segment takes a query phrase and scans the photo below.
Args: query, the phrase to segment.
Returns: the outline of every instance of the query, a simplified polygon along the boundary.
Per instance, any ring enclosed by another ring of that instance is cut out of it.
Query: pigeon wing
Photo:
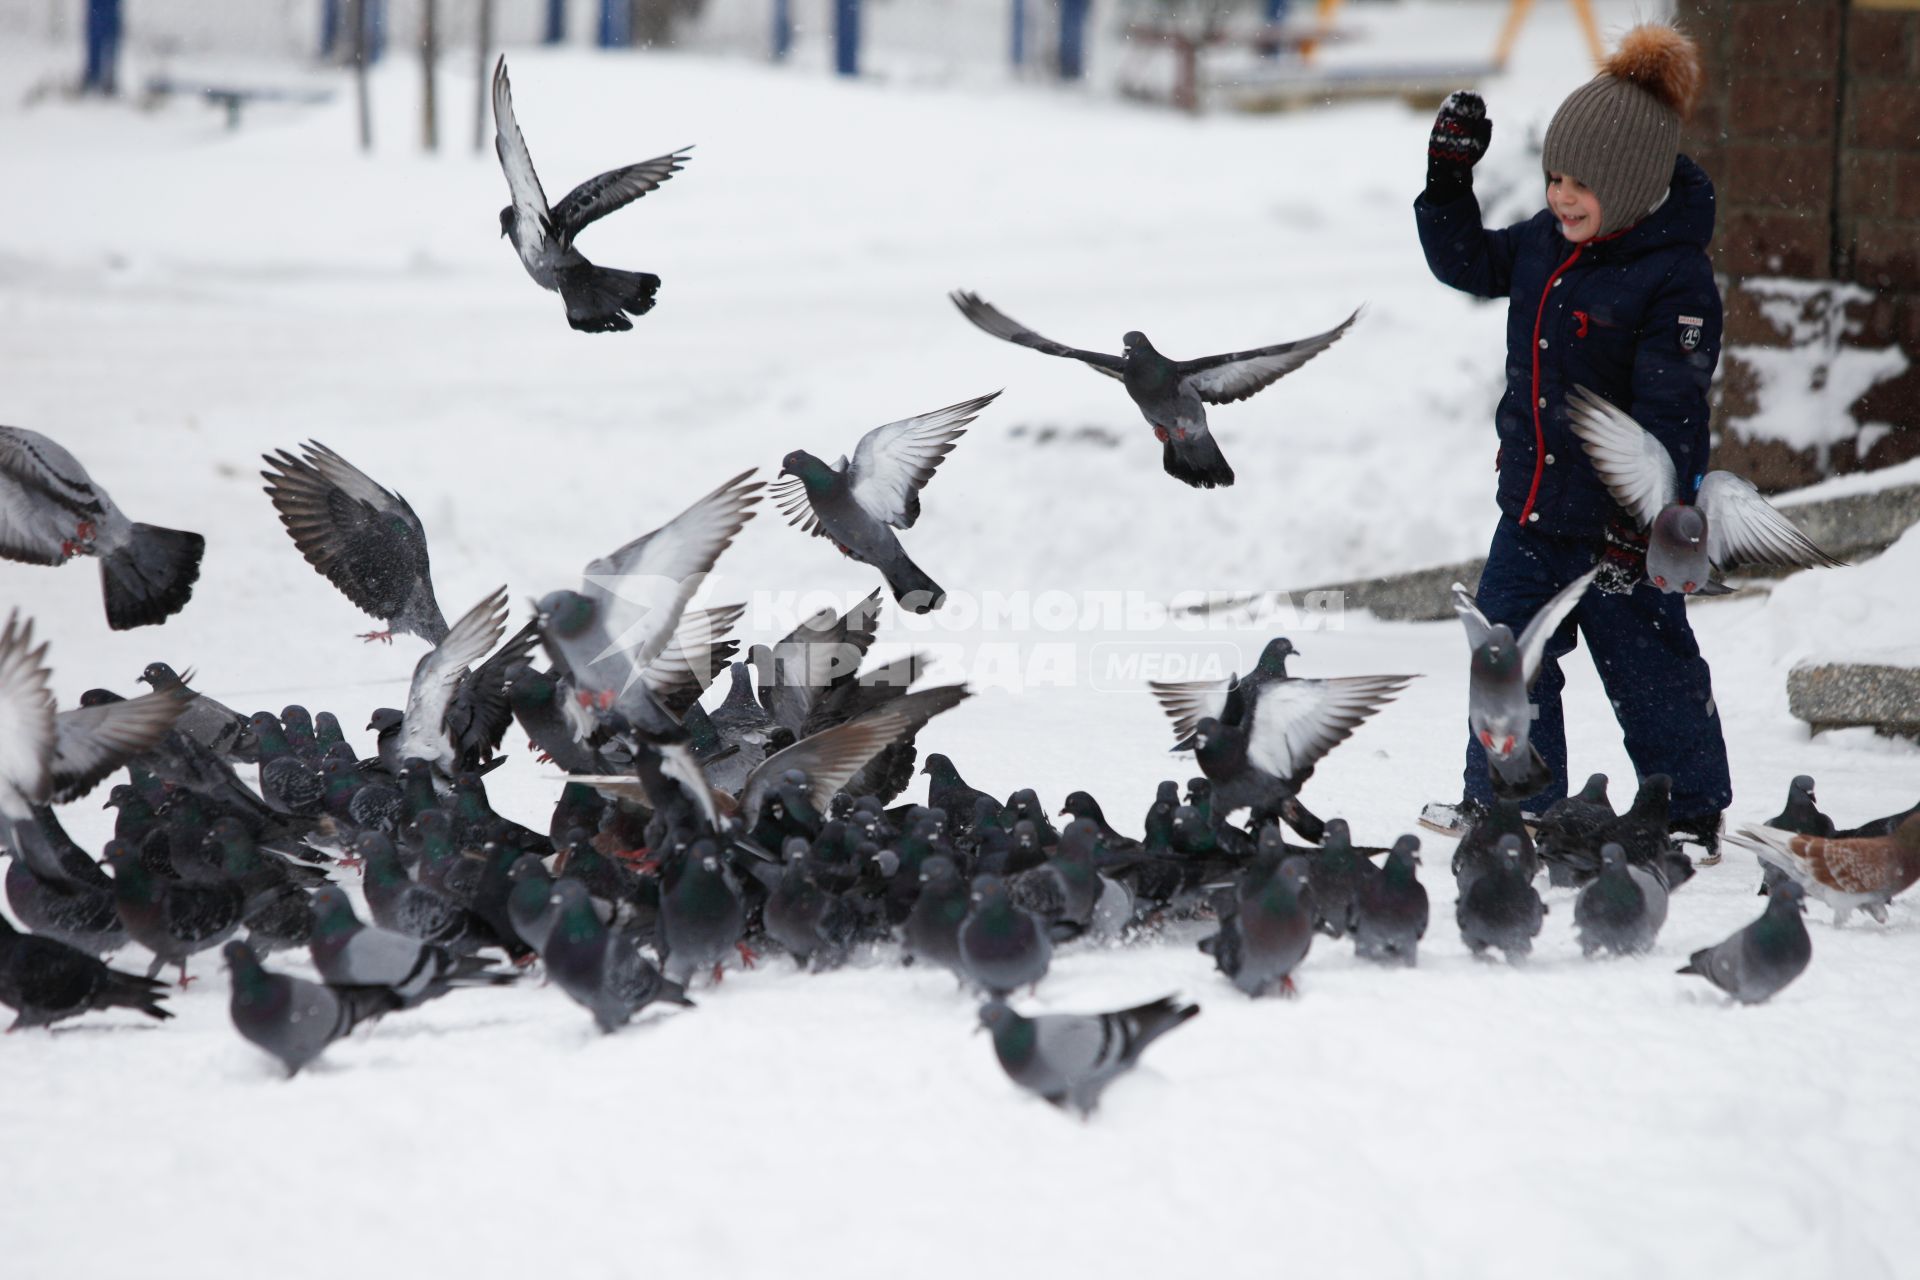
[[[1291,779],[1305,771],[1407,685],[1410,676],[1362,676],[1313,680],[1295,679],[1273,683],[1260,697],[1254,709],[1254,722],[1249,736],[1248,760],[1277,779]]]
[[[1584,387],[1575,387],[1569,396],[1570,429],[1579,437],[1593,466],[1615,501],[1635,518],[1641,528],[1648,528],[1662,509],[1680,498],[1679,484],[1673,461],[1664,445],[1626,413]]]
[[[553,229],[551,212],[515,116],[504,55],[497,61],[492,83],[492,98],[496,127],[496,152],[509,189],[520,233],[519,253],[529,264],[541,254]]]
[[[55,715],[52,767],[53,803],[64,803],[77,799],[132,758],[146,753],[161,741],[197,695],[181,697],[172,692],[160,691],[121,701],[68,710]]]
[[[636,668],[651,664],[669,644],[686,605],[718,558],[749,519],[763,487],[747,470],[720,485],[666,524],[586,566],[582,593],[595,601],[610,650],[625,650]]]
[[[1517,642],[1525,683],[1530,687],[1544,659],[1544,651],[1550,638],[1576,606],[1599,571],[1600,565],[1570,583],[1549,600],[1530,620]]]
[[[1001,393],[997,391],[920,416],[883,425],[868,432],[857,445],[849,471],[849,492],[856,503],[872,517],[897,528],[911,528],[920,513],[919,493],[974,418]]]
[[[1743,563],[1801,567],[1835,567],[1844,564],[1819,548],[1781,512],[1772,506],[1750,482],[1730,472],[1717,470],[1705,475],[1695,502],[1707,519],[1709,558],[1717,569]]]
[[[1451,587],[1453,608],[1466,629],[1470,650],[1477,650],[1492,638],[1492,625],[1478,607],[1472,595],[1463,584],[1456,582]]]
[[[32,818],[32,807],[46,803],[52,786],[51,762],[56,733],[55,705],[49,682],[51,673],[45,662],[47,644],[33,645],[32,621],[22,621],[16,612],[9,617],[5,630],[0,633],[0,817],[25,820]]]
[[[844,723],[801,740],[767,757],[746,777],[739,794],[739,810],[748,831],[757,824],[762,806],[788,770],[801,770],[807,777],[807,796],[818,812],[825,813],[833,796],[875,756],[894,743],[919,730],[934,715],[955,705],[969,694],[962,684],[913,692]]]
[[[419,660],[414,671],[400,731],[398,750],[399,758],[416,757],[445,764],[453,750],[447,735],[448,714],[458,682],[474,664],[480,662],[503,636],[507,611],[506,587],[501,587],[462,616],[437,645]]]
[[[1200,720],[1207,718],[1222,719],[1232,681],[1163,682],[1150,680],[1149,687],[1165,713],[1173,723],[1177,742],[1183,744],[1193,735]]]
[[[665,649],[640,672],[640,678],[663,708],[678,719],[699,699],[718,672],[724,670],[738,648],[738,642],[727,638],[727,634],[746,611],[742,604],[685,612]]]
[[[584,182],[567,194],[550,212],[551,224],[562,245],[568,245],[587,225],[629,204],[662,185],[687,163],[689,147],[674,152],[601,174]]]
[[[982,330],[998,338],[1051,355],[1079,360],[1099,372],[1116,379],[1123,379],[1125,365],[1122,357],[1077,349],[1052,341],[1018,323],[973,293],[965,291],[955,291],[948,296],[965,317]]]
[[[1177,369],[1183,380],[1204,401],[1214,404],[1231,403],[1251,396],[1307,362],[1337,341],[1359,316],[1358,310],[1332,330],[1304,339],[1254,349],[1178,362]]]

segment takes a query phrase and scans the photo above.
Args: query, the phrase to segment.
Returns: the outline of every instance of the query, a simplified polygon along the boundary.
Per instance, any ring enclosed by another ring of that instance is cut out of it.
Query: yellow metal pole
[[[1574,10],[1582,28],[1592,58],[1597,68],[1602,63],[1605,57],[1604,47],[1592,9],[1590,0],[1572,0]]]
[[[1512,0],[1507,17],[1494,51],[1493,63],[1496,70],[1504,70],[1511,53],[1532,6],[1532,0]],[[1591,24],[1591,10],[1586,8],[1586,0],[1575,0]]]

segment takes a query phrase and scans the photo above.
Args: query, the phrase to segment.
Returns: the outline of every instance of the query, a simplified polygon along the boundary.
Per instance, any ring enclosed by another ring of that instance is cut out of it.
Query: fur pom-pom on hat
[[[1651,23],[1634,27],[1624,35],[1617,50],[1602,63],[1601,73],[1635,84],[1675,113],[1683,122],[1690,118],[1701,88],[1703,73],[1697,47],[1691,39],[1671,26]]]
[[[1631,29],[1594,78],[1568,96],[1550,121],[1541,159],[1546,175],[1567,174],[1590,187],[1601,205],[1600,235],[1609,235],[1636,223],[1663,199],[1672,181],[1681,123],[1692,112],[1704,78],[1695,42],[1669,25],[1649,23]]]

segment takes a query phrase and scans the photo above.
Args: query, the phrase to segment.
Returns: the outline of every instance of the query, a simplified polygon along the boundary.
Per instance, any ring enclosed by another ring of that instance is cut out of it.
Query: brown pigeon
[[[1744,827],[1731,839],[1782,870],[1835,910],[1835,924],[1843,924],[1854,909],[1863,910],[1878,922],[1886,922],[1885,904],[1920,880],[1920,814],[1907,817],[1890,835],[1878,837],[1824,837],[1800,835],[1764,826]]]

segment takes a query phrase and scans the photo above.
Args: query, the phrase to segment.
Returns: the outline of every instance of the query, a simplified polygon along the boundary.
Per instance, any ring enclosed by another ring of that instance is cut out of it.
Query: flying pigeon
[[[547,650],[571,681],[581,704],[602,711],[615,710],[642,731],[670,724],[653,683],[663,675],[651,670],[672,643],[686,607],[719,557],[751,516],[762,487],[749,470],[732,477],[662,526],[585,565],[580,590],[551,591],[539,601],[537,621]]]
[[[1665,884],[1650,871],[1629,864],[1622,846],[1611,842],[1601,848],[1602,872],[1582,889],[1574,904],[1574,927],[1585,956],[1604,950],[1619,956],[1635,954],[1650,950],[1667,916],[1668,892]]]
[[[1708,471],[1691,497],[1685,493],[1667,448],[1625,412],[1583,387],[1576,387],[1569,397],[1570,428],[1581,439],[1595,470],[1613,497],[1649,535],[1645,568],[1647,578],[1664,593],[1723,593],[1713,573],[1741,563],[1803,568],[1844,564],[1818,547],[1744,479],[1724,470]]]
[[[1476,957],[1491,949],[1499,949],[1510,963],[1528,956],[1548,910],[1520,865],[1521,851],[1518,839],[1510,835],[1500,838],[1495,864],[1461,888],[1456,903],[1456,920],[1464,941]]]
[[[232,981],[229,1011],[236,1030],[245,1038],[280,1061],[290,1079],[337,1040],[346,1036],[357,1026],[402,1006],[398,994],[383,986],[337,987],[268,972],[245,942],[229,942],[223,953]]]
[[[1402,690],[1413,677],[1396,675],[1304,679],[1284,675],[1284,657],[1293,647],[1282,638],[1268,643],[1253,674],[1230,681],[1150,682],[1150,688],[1174,726],[1175,750],[1192,749],[1214,789],[1212,817],[1222,821],[1241,808],[1251,808],[1254,826],[1277,813],[1310,841],[1322,837],[1322,824],[1298,804],[1297,792],[1312,775],[1317,761]],[[1202,748],[1200,726],[1209,720],[1216,726]]]
[[[996,337],[1052,355],[1076,359],[1103,374],[1121,381],[1162,446],[1164,471],[1188,485],[1201,488],[1233,485],[1235,476],[1208,427],[1205,405],[1230,403],[1247,398],[1296,369],[1337,341],[1358,318],[1358,311],[1332,330],[1293,342],[1175,362],[1156,350],[1141,331],[1130,331],[1123,336],[1123,356],[1075,349],[1052,341],[1023,326],[972,293],[957,290],[948,295],[963,315],[979,328]]]
[[[1788,879],[1774,889],[1761,916],[1720,943],[1693,953],[1688,964],[1676,972],[1701,976],[1742,1004],[1761,1004],[1795,980],[1806,969],[1811,957],[1811,941],[1804,923],[1805,893],[1800,883]]]
[[[1105,1087],[1131,1067],[1150,1043],[1200,1012],[1198,1005],[1180,1004],[1176,997],[1166,997],[1140,1006],[1100,1015],[1052,1014],[1026,1018],[998,999],[987,1004],[980,1011],[981,1024],[992,1034],[996,1057],[1013,1082],[1060,1108],[1072,1107],[1084,1117],[1094,1110]]]
[[[0,1001],[18,1013],[8,1032],[48,1025],[92,1011],[127,1007],[160,1021],[174,1016],[161,1006],[163,983],[112,969],[91,954],[54,939],[19,932],[0,915]]]
[[[426,538],[420,520],[403,497],[382,487],[348,461],[318,441],[308,441],[298,456],[284,450],[263,456],[270,469],[263,471],[267,492],[284,526],[306,560],[363,611],[386,622],[385,629],[364,634],[361,639],[391,642],[394,633],[414,634],[436,645],[449,629],[433,591]]]
[[[316,970],[324,981],[334,986],[380,986],[392,989],[402,1008],[412,1007],[443,995],[458,986],[497,985],[513,982],[518,975],[493,970],[483,958],[457,953],[410,936],[366,925],[358,918],[342,889],[327,885],[312,896],[313,925],[309,945]]]
[[[38,432],[0,425],[0,558],[31,564],[57,566],[80,554],[99,557],[108,625],[115,631],[161,623],[186,606],[199,573],[205,543],[202,535],[131,522],[66,449]]]
[[[1452,584],[1453,607],[1465,628],[1470,649],[1469,729],[1485,750],[1491,779],[1497,792],[1516,798],[1533,795],[1553,783],[1552,775],[1531,745],[1530,732],[1534,711],[1528,693],[1543,663],[1548,642],[1576,606],[1598,572],[1598,566],[1562,588],[1529,621],[1517,641],[1508,625],[1490,623],[1462,583]]]
[[[13,612],[0,634],[0,844],[12,850],[41,877],[57,881],[71,878],[45,835],[41,815],[47,805],[79,798],[128,761],[149,751],[165,737],[191,700],[161,692],[57,712],[51,691],[46,642],[34,645],[33,623]]]
[[[1192,731],[1200,717],[1209,714],[1228,723],[1244,723],[1247,706],[1255,705],[1268,688],[1294,679],[1286,673],[1287,658],[1298,654],[1289,638],[1281,635],[1267,642],[1253,670],[1243,676],[1236,675],[1224,683],[1210,680],[1189,682],[1149,681],[1150,689],[1174,724],[1176,736],[1175,751],[1193,750]]]
[[[790,451],[782,461],[781,474],[787,477],[770,491],[788,520],[804,532],[829,539],[846,556],[879,570],[898,604],[918,615],[940,608],[946,597],[940,586],[908,557],[894,530],[911,528],[920,516],[920,492],[973,419],[1001,393],[995,392],[930,413],[880,426],[863,435],[850,462],[844,455],[831,466],[805,450]]]
[[[1347,920],[1358,957],[1384,964],[1416,966],[1418,945],[1430,920],[1429,894],[1417,878],[1419,838],[1406,834],[1396,841],[1379,872],[1367,877],[1356,892]]]
[[[496,128],[496,151],[509,188],[511,203],[499,212],[501,234],[511,240],[529,276],[544,289],[561,294],[571,328],[584,332],[614,332],[632,329],[628,315],[645,315],[653,306],[661,281],[657,275],[595,266],[574,248],[575,239],[588,225],[660,187],[689,160],[687,148],[598,175],[574,188],[555,206],[549,206],[515,117],[504,55],[497,62],[492,81],[492,99]]]
[[[1760,826],[1746,826],[1728,838],[1784,871],[1806,890],[1833,909],[1835,925],[1843,925],[1854,909],[1863,910],[1878,923],[1886,923],[1886,904],[1920,880],[1920,813],[1906,818],[1890,835],[1879,837],[1822,837],[1801,835]]]
[[[396,750],[403,761],[414,757],[431,762],[445,776],[458,772],[459,753],[449,735],[449,715],[457,687],[473,666],[481,661],[504,636],[507,613],[506,588],[502,586],[467,612],[417,663],[413,673]]]

